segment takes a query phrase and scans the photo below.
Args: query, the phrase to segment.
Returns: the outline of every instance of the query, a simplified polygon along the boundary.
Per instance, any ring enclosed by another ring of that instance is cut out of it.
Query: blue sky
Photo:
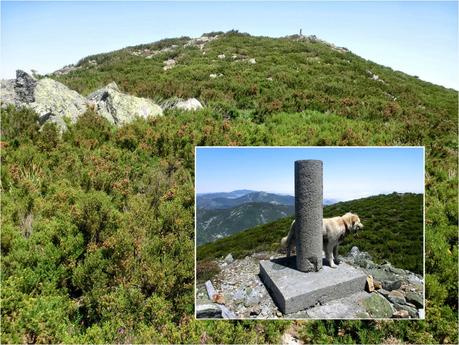
[[[167,37],[187,36],[196,37],[205,32],[235,29],[252,34],[276,37],[297,33],[301,27],[304,34],[312,34],[340,46],[345,46],[362,57],[438,84],[459,89],[458,44],[457,15],[457,1],[445,2],[241,2],[37,2],[1,1],[1,77],[13,77],[15,69],[35,69],[42,73],[49,73],[67,64],[74,63],[87,55],[119,49],[126,46],[151,42]]]
[[[402,192],[424,193],[424,172],[423,161],[424,153],[422,148],[313,148],[302,147],[298,148],[197,148],[196,159],[196,193],[225,192],[240,189],[247,189],[294,195],[294,161],[305,159],[319,159],[323,161],[324,173],[323,177],[324,191],[324,198],[343,200],[349,200],[383,193]]]

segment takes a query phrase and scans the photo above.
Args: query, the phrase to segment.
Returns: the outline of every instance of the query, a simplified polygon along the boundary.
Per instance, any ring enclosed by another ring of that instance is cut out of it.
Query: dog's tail
[[[283,248],[287,248],[291,242],[291,240],[294,235],[294,225],[295,221],[294,219],[290,227],[290,229],[288,235],[282,238],[280,244],[282,249]]]

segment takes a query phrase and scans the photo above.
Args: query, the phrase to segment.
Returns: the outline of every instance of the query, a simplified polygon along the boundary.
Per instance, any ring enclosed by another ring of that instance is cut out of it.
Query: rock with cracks
[[[142,118],[161,116],[162,114],[162,109],[151,100],[144,98],[137,97],[125,94],[120,91],[116,83],[113,82],[105,87],[94,92],[88,96],[88,100],[94,105],[98,113],[113,124],[119,125],[130,122],[136,117],[144,117]]]

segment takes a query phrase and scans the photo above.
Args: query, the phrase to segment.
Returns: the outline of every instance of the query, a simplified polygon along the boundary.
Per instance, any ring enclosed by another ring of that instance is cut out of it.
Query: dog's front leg
[[[328,261],[331,268],[337,268],[337,267],[334,262],[333,251],[333,247],[331,245],[327,245],[326,250],[326,257]]]

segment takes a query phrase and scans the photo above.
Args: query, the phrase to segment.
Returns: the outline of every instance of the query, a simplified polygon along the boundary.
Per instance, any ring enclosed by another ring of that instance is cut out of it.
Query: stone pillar
[[[323,162],[319,160],[300,160],[295,162],[295,213],[296,261],[297,269],[303,272],[314,272],[319,271],[322,267],[322,230],[323,208]]]

